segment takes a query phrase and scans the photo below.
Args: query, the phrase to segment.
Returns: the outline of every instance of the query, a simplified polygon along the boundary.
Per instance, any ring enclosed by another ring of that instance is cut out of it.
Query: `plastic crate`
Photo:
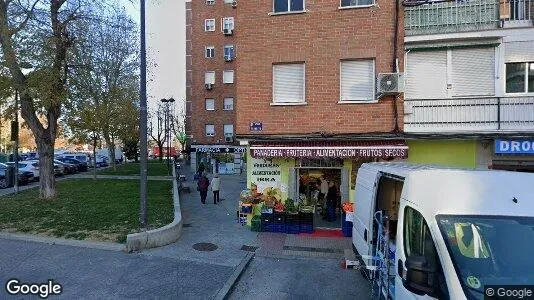
[[[288,225],[299,225],[299,223],[300,217],[299,219],[299,214],[286,214],[285,224],[286,223]]]
[[[262,223],[261,226],[261,231],[264,232],[274,232],[274,225],[272,224],[266,224]]]
[[[300,233],[300,226],[297,224],[293,224],[289,225],[286,225],[286,233],[289,234],[296,234]]]
[[[286,225],[284,224],[274,224],[274,232],[279,233],[286,233]]]
[[[283,213],[274,213],[273,216],[273,222],[276,224],[285,224],[285,214]]]
[[[301,224],[299,227],[300,234],[301,233],[313,233],[313,226],[311,225]]]
[[[246,214],[251,214],[253,210],[253,206],[251,205],[242,205],[241,208],[241,213]]]
[[[342,230],[344,236],[347,237],[352,237],[352,227],[343,227]]]
[[[313,222],[314,214],[312,213],[299,212],[299,220],[301,224],[313,224]]]
[[[262,228],[261,223],[252,223],[251,226],[251,231],[256,232],[261,232],[262,230]]]

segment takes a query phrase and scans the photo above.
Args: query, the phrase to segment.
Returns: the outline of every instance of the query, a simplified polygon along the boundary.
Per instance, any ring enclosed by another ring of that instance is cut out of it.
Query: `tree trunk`
[[[53,162],[54,158],[54,152],[53,141],[51,144],[45,140],[40,140],[37,144],[38,151],[39,155],[39,168],[40,197],[44,199],[53,199],[56,195],[55,183],[54,164]]]
[[[104,138],[108,148],[108,152],[110,161],[110,165],[112,166],[114,170],[116,170],[115,159],[115,147],[114,142],[107,131],[104,131],[103,134],[104,134]]]
[[[162,162],[163,160],[163,142],[158,142],[157,145],[158,145],[159,153],[159,161]]]
[[[93,138],[93,179],[96,180],[97,174],[96,168],[97,170],[96,163],[97,159],[96,156],[96,152],[97,140],[98,142],[96,135]]]

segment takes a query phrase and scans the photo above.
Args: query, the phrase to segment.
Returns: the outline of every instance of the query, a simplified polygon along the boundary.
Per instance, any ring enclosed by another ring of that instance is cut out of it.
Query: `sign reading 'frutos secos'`
[[[495,153],[498,154],[534,154],[534,140],[526,140],[522,139],[520,140],[495,140]]]

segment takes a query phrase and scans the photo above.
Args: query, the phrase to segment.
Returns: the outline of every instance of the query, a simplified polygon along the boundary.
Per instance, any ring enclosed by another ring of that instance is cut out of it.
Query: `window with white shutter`
[[[206,136],[215,136],[215,125],[210,124],[206,124],[205,127],[205,132]]]
[[[495,47],[489,47],[487,48],[477,48],[451,49],[451,73],[452,77],[450,81],[452,85],[452,96],[483,96],[495,94]]]
[[[222,108],[225,110],[233,110],[234,108],[234,98],[229,97],[225,97],[227,98],[224,98],[223,103],[224,107]]]
[[[375,67],[374,60],[357,60],[355,61],[342,61],[340,65],[341,72],[340,73],[341,93],[340,101],[375,101]]]
[[[215,84],[215,72],[211,71],[207,72],[205,72],[205,84]]]
[[[229,137],[233,136],[234,133],[233,124],[225,124],[227,125],[223,125],[224,135],[225,137]]]
[[[227,71],[223,71],[223,83],[227,84],[231,84],[234,83],[234,71],[232,70],[225,70]]]
[[[447,50],[439,50],[437,51],[412,51],[407,54],[407,65],[405,77],[406,82],[405,95],[405,99],[442,99],[447,98]]]
[[[214,111],[215,109],[215,99],[205,99],[205,109],[209,111]]]
[[[301,103],[305,103],[305,63],[299,64],[287,64],[273,65],[273,103],[284,103],[288,104]]]

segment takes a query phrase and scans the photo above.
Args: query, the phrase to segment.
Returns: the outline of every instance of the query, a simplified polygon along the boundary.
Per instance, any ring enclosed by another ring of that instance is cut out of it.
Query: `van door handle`
[[[364,231],[364,239],[367,243],[368,241],[368,236],[367,232],[368,232],[366,228]]]

